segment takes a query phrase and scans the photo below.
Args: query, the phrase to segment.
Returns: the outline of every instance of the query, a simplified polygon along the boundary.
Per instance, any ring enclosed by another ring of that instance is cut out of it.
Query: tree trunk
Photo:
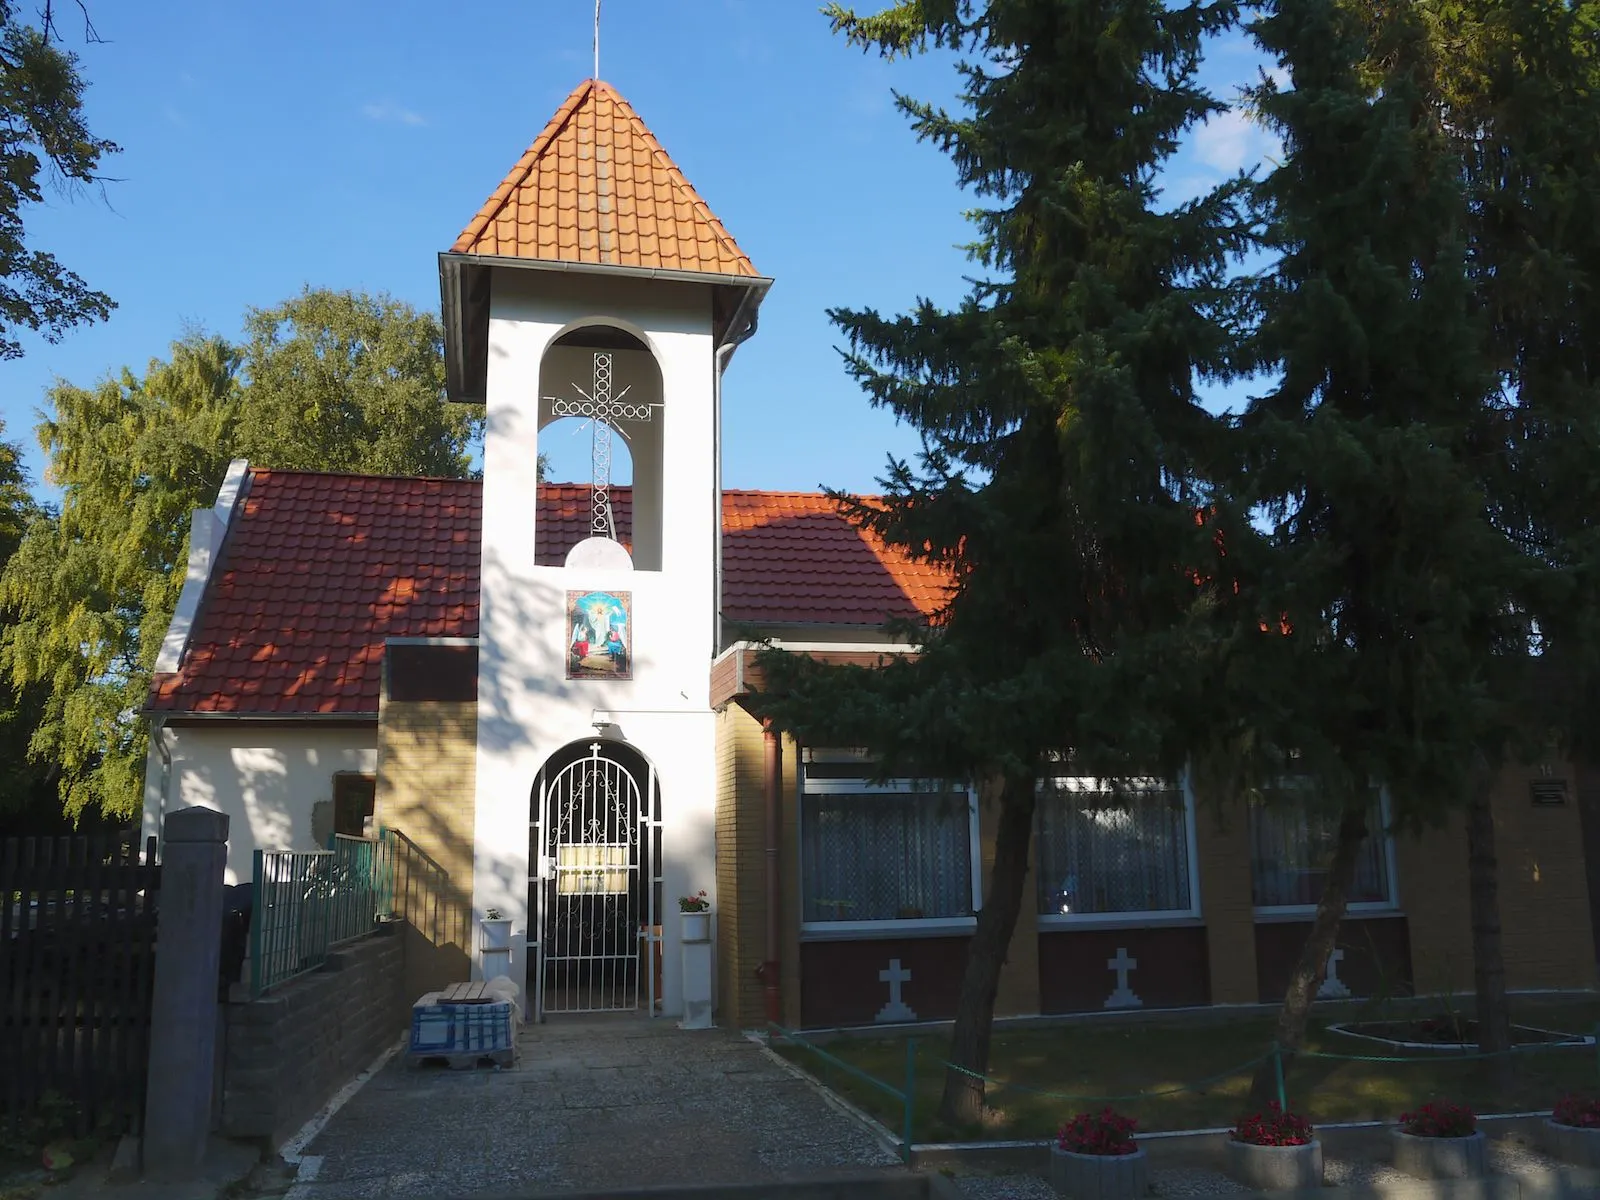
[[[984,1110],[984,1086],[981,1077],[988,1069],[995,999],[1000,975],[1019,914],[1028,866],[1036,796],[1033,776],[1009,777],[1003,782],[993,867],[989,874],[987,891],[969,947],[954,1023],[950,1061],[965,1072],[948,1068],[939,1109],[940,1119],[957,1126],[981,1123]]]
[[[1277,1024],[1276,1037],[1282,1069],[1286,1074],[1297,1051],[1303,1043],[1308,1015],[1335,941],[1346,906],[1349,887],[1354,877],[1359,851],[1368,834],[1365,808],[1347,807],[1342,814],[1335,851],[1310,931],[1289,981]],[[1277,1099],[1276,1070],[1270,1057],[1258,1066],[1250,1090],[1251,1104],[1260,1108]]]
[[[1480,1053],[1504,1055],[1493,1061],[1493,1078],[1503,1088],[1510,1083],[1512,1074],[1510,1017],[1507,998],[1498,897],[1497,859],[1491,793],[1496,773],[1487,763],[1482,766],[1468,805],[1466,822],[1469,865],[1469,891],[1473,946],[1478,1042]]]

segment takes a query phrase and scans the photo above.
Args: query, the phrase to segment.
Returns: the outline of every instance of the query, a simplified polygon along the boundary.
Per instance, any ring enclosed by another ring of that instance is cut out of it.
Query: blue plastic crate
[[[410,1054],[422,1056],[438,1056],[468,1054],[487,1054],[514,1049],[516,1020],[513,1003],[505,1001],[466,1003],[444,1003],[439,1000],[440,993],[431,993],[421,998],[413,1007],[410,1046]]]

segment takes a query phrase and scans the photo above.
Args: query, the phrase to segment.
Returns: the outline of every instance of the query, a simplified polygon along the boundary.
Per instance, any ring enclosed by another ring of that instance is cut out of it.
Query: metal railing
[[[393,907],[394,853],[388,831],[380,831],[377,840],[334,835],[325,851],[255,851],[253,864],[254,884],[250,932],[250,991],[257,999],[273,987],[323,966],[332,946],[370,933],[380,918],[390,914]]]

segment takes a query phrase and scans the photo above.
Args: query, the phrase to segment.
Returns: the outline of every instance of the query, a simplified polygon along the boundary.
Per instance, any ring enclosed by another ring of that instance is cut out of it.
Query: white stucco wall
[[[229,885],[251,880],[254,850],[321,849],[316,835],[332,830],[333,776],[346,772],[376,774],[376,726],[354,727],[300,726],[222,720],[199,725],[167,727],[163,733],[173,760],[165,798],[162,794],[165,767],[153,739],[146,770],[144,835],[157,837],[162,812],[197,805],[225,812],[230,818],[227,876]]]
[[[597,709],[616,723],[615,733],[642,753],[657,771],[662,801],[664,900],[664,1013],[681,1013],[680,961],[674,898],[702,889],[714,894],[714,726],[708,698],[712,637],[714,546],[719,520],[714,468],[714,353],[709,288],[657,281],[500,271],[494,283],[490,318],[484,480],[474,899],[476,918],[493,906],[513,920],[513,978],[526,988],[530,819],[536,778],[547,757],[571,741],[594,738]],[[569,328],[587,323],[619,324],[649,344],[661,376],[661,569],[631,571],[573,570],[535,565],[540,366],[550,342]],[[565,680],[567,590],[631,591],[633,614],[632,681]]]

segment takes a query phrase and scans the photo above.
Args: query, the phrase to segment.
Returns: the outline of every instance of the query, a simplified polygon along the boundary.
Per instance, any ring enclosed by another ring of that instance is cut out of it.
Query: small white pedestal
[[[709,913],[683,915],[681,931],[683,1016],[679,1023],[680,1028],[688,1030],[713,1028],[712,1015],[713,982]]]
[[[510,930],[512,922],[508,919],[485,919],[482,923],[482,930],[480,947],[482,980],[486,982],[499,978],[510,978]]]

